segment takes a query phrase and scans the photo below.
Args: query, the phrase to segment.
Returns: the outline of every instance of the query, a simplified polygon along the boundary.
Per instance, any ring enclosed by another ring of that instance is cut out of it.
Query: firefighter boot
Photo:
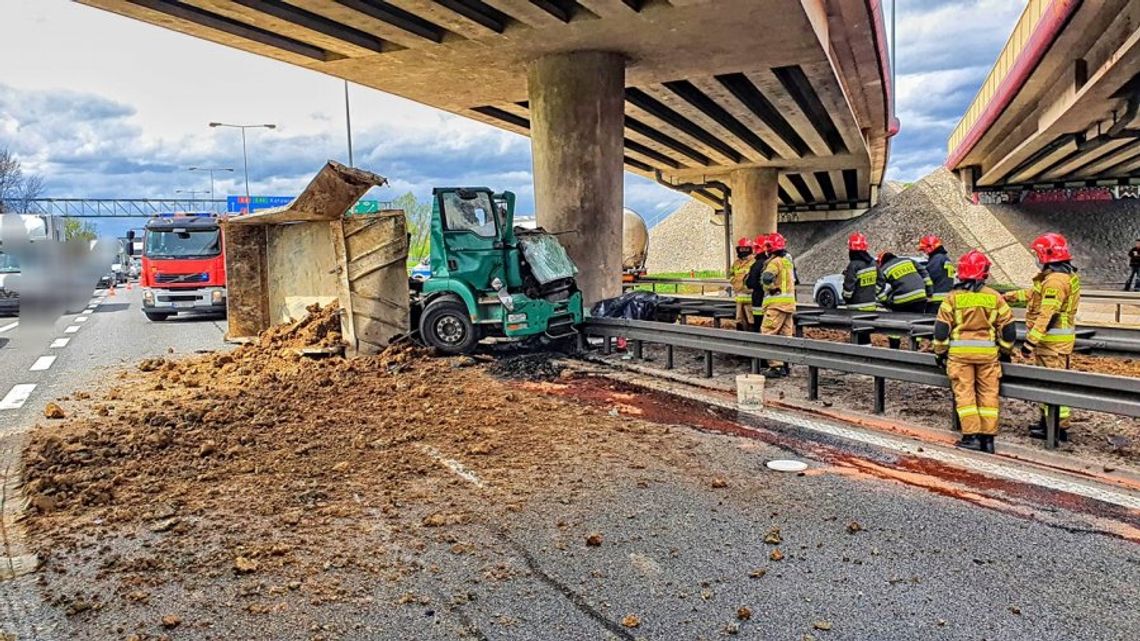
[[[785,366],[781,366],[777,367],[770,367],[763,372],[763,375],[767,378],[771,378],[773,379],[786,377],[788,374]]]
[[[967,435],[963,435],[960,440],[954,445],[961,449],[983,452],[986,450],[983,441],[984,435],[972,434]]]
[[[995,439],[993,435],[980,435],[979,438],[982,441],[983,451],[989,454],[995,454]]]

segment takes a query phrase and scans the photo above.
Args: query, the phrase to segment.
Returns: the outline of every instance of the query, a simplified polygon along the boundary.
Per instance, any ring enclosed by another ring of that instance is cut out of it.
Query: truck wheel
[[[145,311],[144,314],[148,320],[158,322],[164,321],[168,319],[171,314],[164,312],[153,312]]]
[[[425,309],[420,319],[419,328],[422,338],[427,345],[449,355],[469,353],[473,351],[478,340],[474,326],[470,319],[465,305],[454,300],[445,299],[432,302]]]
[[[838,303],[837,297],[835,291],[829,287],[824,287],[819,292],[817,296],[817,302],[819,306],[824,308],[833,309],[837,307]]]

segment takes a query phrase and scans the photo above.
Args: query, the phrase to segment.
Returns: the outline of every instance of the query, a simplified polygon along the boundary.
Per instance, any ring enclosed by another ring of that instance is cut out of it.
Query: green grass
[[[725,272],[718,270],[700,270],[692,272],[663,272],[646,275],[646,279],[660,279],[664,280],[693,278],[700,279],[725,279]],[[701,291],[701,285],[659,285],[655,288],[657,293],[672,294],[690,294],[699,295]],[[654,291],[650,285],[640,285],[634,288],[635,291]],[[705,293],[712,293],[713,288],[705,287]]]

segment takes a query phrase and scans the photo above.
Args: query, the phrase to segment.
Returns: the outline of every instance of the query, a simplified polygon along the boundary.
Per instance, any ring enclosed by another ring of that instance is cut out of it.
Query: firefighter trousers
[[[999,413],[999,387],[1002,370],[999,362],[977,363],[968,363],[951,360],[947,364],[947,375],[950,380],[961,429],[963,435],[981,434],[986,435],[996,435],[998,431]]]
[[[1034,352],[1035,364],[1040,367],[1055,369],[1069,369],[1069,355],[1055,352],[1046,348],[1044,349],[1039,346]],[[1071,415],[1071,409],[1067,406],[1059,406],[1060,427],[1065,430],[1069,427]],[[1047,405],[1041,405],[1042,416],[1044,417],[1047,410]]]
[[[761,327],[761,334],[766,335],[789,336],[794,336],[794,312],[772,308],[764,309]],[[784,363],[780,361],[772,360],[768,361],[770,367],[775,368],[783,367]]]
[[[735,321],[738,329],[746,331],[751,330],[754,321],[753,312],[753,308],[751,302],[736,301],[736,310]]]

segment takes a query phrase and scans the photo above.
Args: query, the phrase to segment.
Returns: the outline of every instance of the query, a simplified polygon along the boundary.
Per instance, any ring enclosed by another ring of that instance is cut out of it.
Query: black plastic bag
[[[628,292],[618,297],[602,300],[595,304],[591,311],[591,315],[595,317],[616,318],[634,320],[663,320],[660,316],[658,308],[661,304],[674,302],[676,298],[668,297],[663,297],[651,292]]]

